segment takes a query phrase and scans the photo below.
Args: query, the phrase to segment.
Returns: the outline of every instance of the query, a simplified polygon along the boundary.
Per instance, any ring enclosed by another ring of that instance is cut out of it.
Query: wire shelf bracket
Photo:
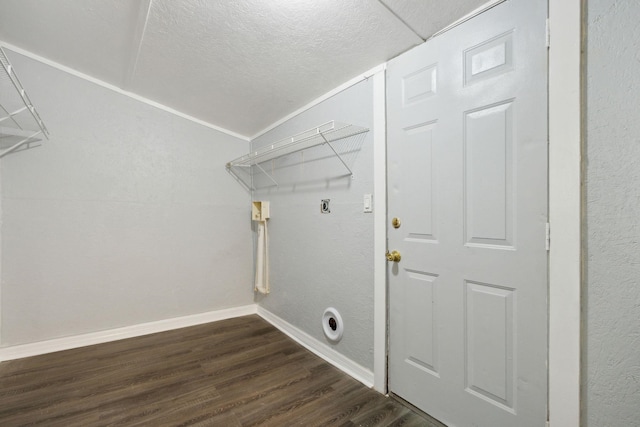
[[[30,148],[33,144],[43,140],[39,136],[49,139],[49,132],[32,103],[17,76],[3,49],[0,48],[0,93],[0,158],[21,148]]]

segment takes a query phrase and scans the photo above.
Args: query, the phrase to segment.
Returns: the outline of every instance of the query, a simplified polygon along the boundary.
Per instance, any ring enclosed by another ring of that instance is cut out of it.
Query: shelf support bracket
[[[341,155],[336,151],[332,145],[321,132],[320,135],[324,141],[331,149],[340,161],[348,171],[352,179],[353,177],[353,172],[343,159]]]
[[[275,179],[267,172],[258,164],[256,162],[255,166],[257,166],[272,182],[277,186],[279,185]]]
[[[1,158],[10,153],[14,151],[23,145],[30,143],[37,142],[40,140],[33,140],[34,137],[42,133],[41,131],[36,132],[30,136],[25,138],[12,146],[1,152],[0,153],[0,158]]]
[[[17,115],[26,110],[27,110],[27,106],[25,106],[11,113],[6,110],[5,108],[0,105],[0,109],[6,113],[7,115],[1,118],[0,117],[0,122],[5,121],[3,120],[11,119],[16,125],[19,129],[23,128],[17,123],[13,117],[13,116]]]

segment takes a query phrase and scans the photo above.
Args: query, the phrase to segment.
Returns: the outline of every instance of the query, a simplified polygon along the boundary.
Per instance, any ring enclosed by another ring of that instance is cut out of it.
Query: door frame
[[[581,0],[548,0],[550,40],[548,71],[549,97],[548,101],[549,129],[549,221],[551,225],[551,242],[549,254],[549,276],[548,413],[549,427],[578,427],[580,421],[581,281],[582,255],[581,251],[582,179],[581,135],[582,73],[581,55],[583,18]],[[386,68],[373,75],[374,145],[374,266],[374,388],[381,393],[387,393],[388,293],[385,252],[387,244],[386,227],[387,214],[386,195]]]

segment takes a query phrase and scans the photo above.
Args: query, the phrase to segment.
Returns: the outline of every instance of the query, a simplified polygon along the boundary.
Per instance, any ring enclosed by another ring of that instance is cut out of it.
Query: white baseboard
[[[370,370],[362,366],[338,352],[326,344],[322,342],[270,312],[262,307],[257,307],[257,314],[294,340],[310,351],[344,372],[368,387],[373,387],[374,383],[374,373]]]
[[[243,316],[257,313],[257,304],[249,305],[168,319],[108,330],[32,343],[0,348],[0,362],[82,347],[161,332]]]
[[[374,387],[374,375],[372,371],[362,366],[338,352],[329,346],[256,304],[243,306],[152,322],[114,329],[32,343],[0,348],[0,362],[34,356],[140,336],[213,322],[221,320],[253,314],[257,314],[291,338],[315,354],[368,387]]]

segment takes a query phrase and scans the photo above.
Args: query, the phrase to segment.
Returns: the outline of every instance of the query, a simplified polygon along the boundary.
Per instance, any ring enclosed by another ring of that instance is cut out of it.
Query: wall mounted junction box
[[[263,221],[267,220],[270,216],[270,210],[269,201],[252,201],[252,220],[257,221]]]

